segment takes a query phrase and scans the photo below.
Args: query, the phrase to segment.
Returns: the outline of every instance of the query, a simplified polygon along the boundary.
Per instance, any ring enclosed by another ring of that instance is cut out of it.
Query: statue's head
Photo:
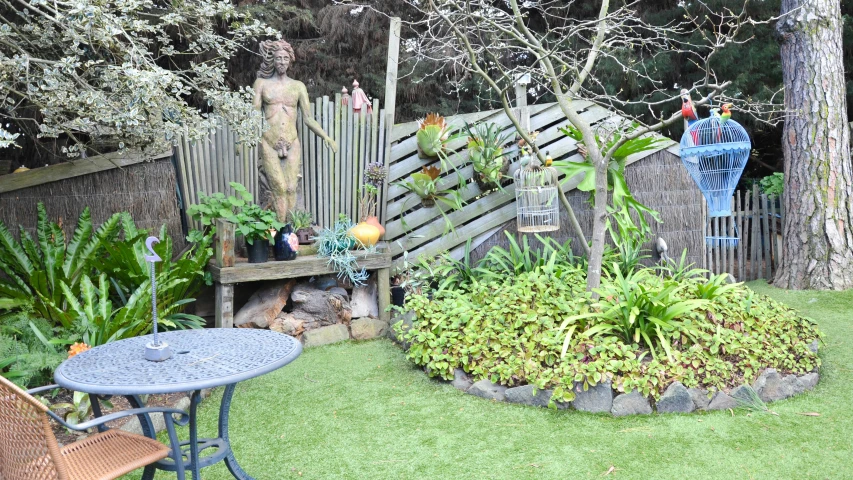
[[[291,45],[286,40],[268,40],[260,42],[260,54],[262,58],[262,62],[259,70],[257,73],[258,78],[271,78],[275,72],[282,76],[286,73],[290,65],[295,59],[295,54]]]

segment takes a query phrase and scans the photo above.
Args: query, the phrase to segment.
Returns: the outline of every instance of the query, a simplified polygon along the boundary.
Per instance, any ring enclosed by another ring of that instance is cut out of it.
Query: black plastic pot
[[[393,305],[400,307],[404,307],[405,295],[405,288],[398,286],[391,286],[391,300]]]
[[[266,239],[261,239],[255,238],[251,244],[247,240],[247,254],[249,263],[263,263],[267,262],[269,254],[269,241]]]
[[[288,237],[293,233],[291,225],[287,224],[278,231],[275,237],[274,248],[274,258],[278,261],[285,261],[294,260],[298,253],[292,249],[288,241]]]

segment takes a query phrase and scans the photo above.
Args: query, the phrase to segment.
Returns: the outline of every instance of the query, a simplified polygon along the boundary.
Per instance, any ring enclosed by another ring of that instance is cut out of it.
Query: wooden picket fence
[[[358,220],[359,215],[358,188],[363,182],[363,172],[368,163],[385,161],[385,114],[380,108],[378,100],[374,100],[372,114],[363,108],[358,112],[353,111],[352,104],[342,105],[341,94],[332,97],[326,96],[316,99],[311,108],[312,116],[338,144],[337,154],[327,147],[322,139],[305,126],[301,109],[297,121],[297,129],[302,149],[301,189],[304,207],[314,215],[315,223],[325,227],[330,226],[341,213]],[[242,140],[224,123],[203,140],[192,142],[182,140],[176,149],[176,159],[180,180],[179,185],[184,207],[198,203],[200,191],[209,194],[217,192],[234,194],[228,183],[233,181],[243,184],[258,200],[261,189],[258,174],[260,153],[258,145],[251,146]],[[198,227],[192,220],[188,219],[191,226]]]
[[[220,192],[229,195],[235,193],[229,184],[235,182],[242,184],[258,199],[259,188],[257,171],[259,149],[257,145],[252,146],[238,138],[235,132],[223,121],[218,128],[204,139],[191,142],[184,138],[180,139],[175,149],[175,157],[182,210],[199,202],[199,193],[209,194]],[[200,224],[187,216],[186,220],[191,228],[200,228]]]
[[[735,245],[726,245],[722,242],[714,242],[706,247],[706,268],[716,274],[729,273],[739,281],[747,281],[759,279],[772,279],[781,261],[782,223],[784,213],[779,202],[759,193],[757,184],[751,191],[736,191],[732,200],[732,217],[712,218],[706,228],[706,236],[721,237],[739,237]]]

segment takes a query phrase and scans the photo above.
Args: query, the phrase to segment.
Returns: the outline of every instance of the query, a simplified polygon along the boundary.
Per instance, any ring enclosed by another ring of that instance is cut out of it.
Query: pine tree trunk
[[[781,263],[774,280],[775,286],[791,289],[845,289],[853,287],[853,178],[851,165],[842,52],[842,20],[839,0],[782,0],[782,13],[793,12],[779,21],[777,31],[780,35],[786,110],[788,114],[783,132],[783,143],[785,182],[783,200],[785,215],[783,230],[783,249]]]

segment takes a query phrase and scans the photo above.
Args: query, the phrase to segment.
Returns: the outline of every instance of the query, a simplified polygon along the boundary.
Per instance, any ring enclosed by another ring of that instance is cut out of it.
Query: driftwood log
[[[293,288],[291,299],[293,303],[292,318],[303,322],[304,329],[309,330],[323,326],[341,323],[348,325],[352,317],[351,307],[346,297],[338,293],[325,291],[315,288],[311,283],[300,283]]]
[[[234,325],[243,328],[267,328],[282,311],[296,284],[296,279],[273,281],[261,288],[252,295],[246,305],[238,311],[234,318]]]

